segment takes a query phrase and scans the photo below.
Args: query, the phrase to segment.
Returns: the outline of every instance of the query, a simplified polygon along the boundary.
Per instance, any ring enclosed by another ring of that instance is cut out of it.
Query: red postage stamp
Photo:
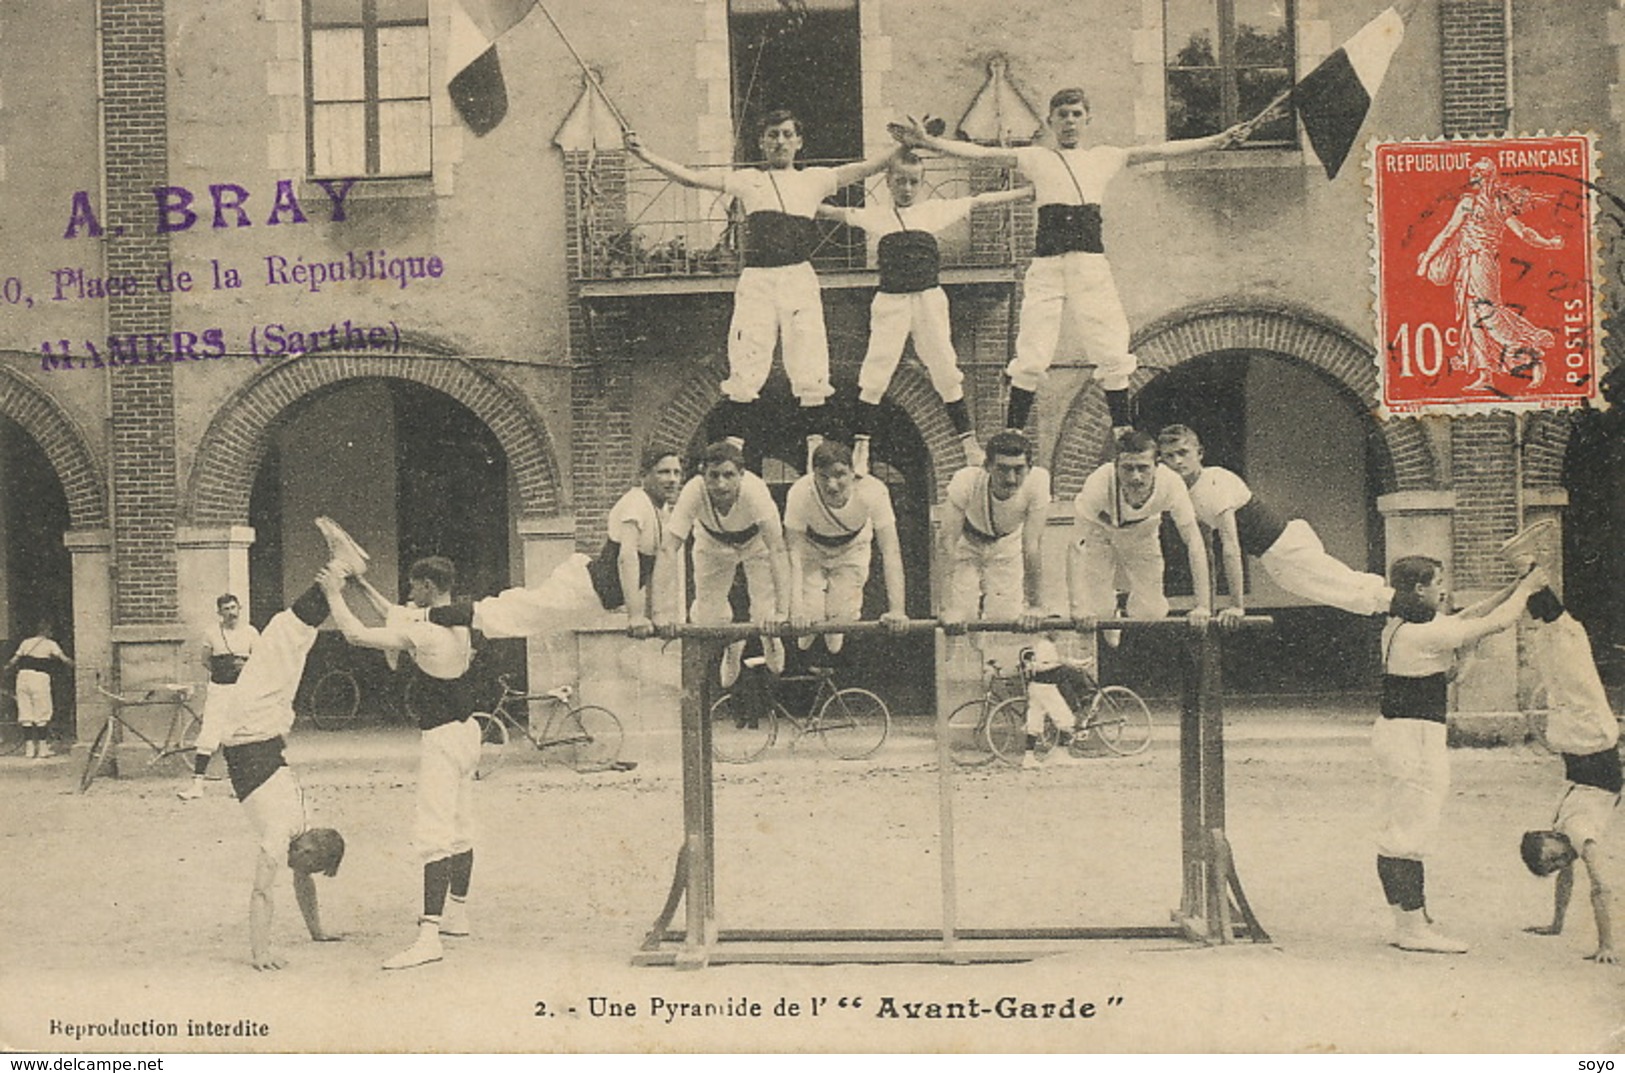
[[[1374,145],[1372,160],[1376,252],[1378,351],[1381,409],[1389,414],[1567,407],[1596,397],[1601,344],[1594,263],[1595,173],[1591,138],[1576,135],[1468,141],[1385,142]]]

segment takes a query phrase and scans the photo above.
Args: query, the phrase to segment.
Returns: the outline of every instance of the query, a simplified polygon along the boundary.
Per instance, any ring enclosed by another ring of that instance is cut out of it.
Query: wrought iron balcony
[[[744,216],[730,195],[678,185],[635,159],[618,153],[600,154],[571,177],[570,196],[576,198],[571,269],[585,296],[636,293],[730,290],[745,261]],[[939,233],[944,282],[1013,279],[1014,266],[1029,251],[1033,212],[1028,202],[976,207],[969,218]],[[873,245],[862,230],[820,219],[818,244],[812,260],[826,286],[872,286]],[[928,161],[922,197],[954,198],[1011,188],[1011,170],[947,158]],[[886,197],[884,173],[840,190],[828,204],[853,208]],[[807,165],[836,165],[845,161],[807,161]]]

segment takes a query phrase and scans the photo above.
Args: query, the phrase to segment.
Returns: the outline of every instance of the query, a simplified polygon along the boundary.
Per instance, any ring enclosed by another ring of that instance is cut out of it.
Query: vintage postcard
[[[143,0],[0,4],[0,905],[0,1049],[65,1070],[87,1055],[811,1052],[1545,1053],[1607,1071],[1625,1038],[1618,715],[1625,707],[1625,433],[1617,345],[1625,23],[1611,4],[1481,0]]]

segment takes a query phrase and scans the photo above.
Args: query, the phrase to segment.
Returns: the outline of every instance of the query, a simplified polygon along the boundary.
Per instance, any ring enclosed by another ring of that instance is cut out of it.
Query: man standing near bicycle
[[[776,632],[786,620],[790,586],[782,522],[768,486],[762,478],[745,470],[741,449],[728,441],[708,445],[701,457],[701,474],[689,480],[678,497],[655,568],[653,584],[656,629],[669,633],[679,618],[679,565],[686,540],[693,534],[694,599],[689,618],[696,624],[726,624],[733,619],[728,595],[739,567],[744,567],[751,616],[763,632],[764,657],[775,674],[784,670],[784,651]],[[726,689],[738,678],[745,642],[739,641],[726,647],[719,678]]]
[[[195,743],[194,772],[189,786],[176,794],[182,801],[202,798],[206,770],[220,742],[222,727],[227,719],[233,688],[259,637],[259,633],[252,625],[241,619],[241,604],[237,596],[227,593],[216,598],[218,623],[204,635],[202,642],[204,663],[209,675],[209,685],[205,701],[202,725]]]
[[[349,643],[388,652],[408,652],[413,658],[413,696],[421,733],[421,745],[414,841],[423,861],[423,908],[417,938],[407,949],[383,962],[384,969],[404,969],[438,961],[444,956],[440,937],[469,935],[466,905],[474,859],[473,789],[481,736],[473,715],[476,703],[467,674],[473,655],[470,631],[466,626],[449,627],[400,615],[395,607],[385,608],[385,626],[365,627],[341,597],[347,576],[331,569],[320,576],[336,624]],[[410,602],[421,609],[449,606],[456,568],[448,558],[434,556],[415,561],[408,570]]]

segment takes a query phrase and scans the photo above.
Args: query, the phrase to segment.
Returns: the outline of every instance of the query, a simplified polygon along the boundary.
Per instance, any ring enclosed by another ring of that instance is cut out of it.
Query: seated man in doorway
[[[742,453],[734,443],[723,441],[709,445],[701,455],[701,474],[689,480],[677,497],[652,577],[656,631],[669,633],[680,617],[678,583],[684,543],[693,535],[694,598],[689,617],[696,624],[726,624],[733,619],[729,596],[737,570],[744,567],[751,620],[758,623],[764,635],[764,655],[774,672],[783,670],[784,652],[777,633],[787,618],[790,585],[782,522],[768,486],[762,478],[745,470]],[[725,688],[738,678],[744,646],[743,640],[726,647],[719,679]]]
[[[1211,613],[1211,588],[1206,551],[1187,489],[1176,473],[1156,461],[1156,442],[1146,433],[1130,430],[1117,435],[1115,460],[1099,466],[1085,481],[1074,501],[1073,540],[1068,559],[1072,614],[1074,619],[1090,626],[1097,620],[1116,617],[1118,602],[1117,578],[1123,575],[1128,585],[1127,611],[1131,618],[1153,619],[1165,617],[1171,608],[1164,591],[1164,564],[1159,535],[1162,515],[1172,517],[1186,549],[1196,603],[1189,617],[1192,627],[1205,627]],[[1107,642],[1115,645],[1119,631],[1108,631]]]
[[[1157,444],[1160,461],[1180,476],[1188,488],[1197,519],[1214,530],[1220,542],[1231,604],[1219,612],[1220,623],[1237,622],[1245,613],[1244,553],[1256,556],[1273,580],[1287,591],[1314,602],[1362,615],[1388,614],[1395,591],[1382,576],[1355,571],[1327,553],[1314,529],[1303,519],[1283,520],[1258,499],[1242,478],[1225,468],[1204,464],[1203,448],[1197,433],[1183,425],[1169,425],[1158,434]]]
[[[907,622],[902,557],[889,490],[878,477],[854,475],[852,450],[838,441],[826,440],[813,451],[813,471],[799,478],[789,489],[784,522],[790,565],[791,625],[799,631],[814,622],[829,620],[857,621],[861,614],[864,587],[869,575],[872,546],[879,544],[887,597],[887,610],[880,618],[891,629]],[[833,654],[842,650],[842,634],[824,634],[825,647]],[[814,636],[804,635],[797,640],[799,648],[810,649]]]

